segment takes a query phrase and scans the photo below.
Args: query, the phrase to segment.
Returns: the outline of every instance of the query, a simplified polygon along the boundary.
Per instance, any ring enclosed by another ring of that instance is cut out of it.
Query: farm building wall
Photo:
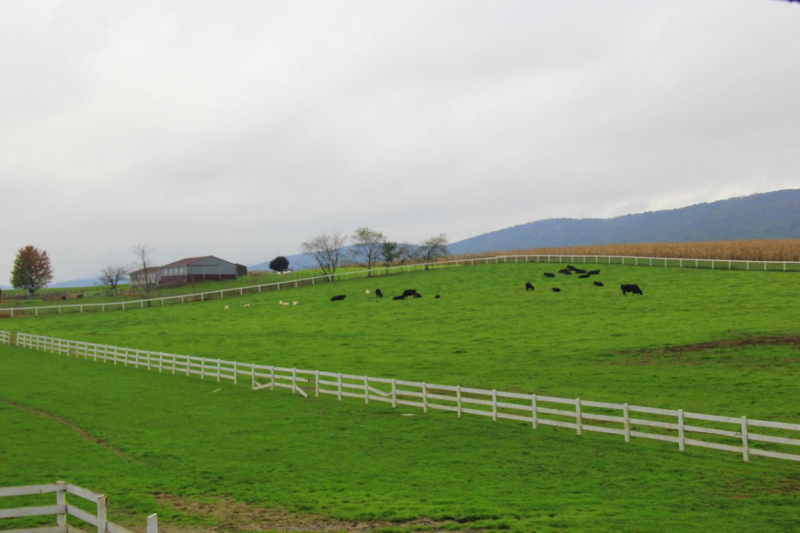
[[[198,260],[187,266],[188,271],[187,276],[190,281],[214,280],[235,279],[237,276],[237,269],[235,264],[212,256]]]

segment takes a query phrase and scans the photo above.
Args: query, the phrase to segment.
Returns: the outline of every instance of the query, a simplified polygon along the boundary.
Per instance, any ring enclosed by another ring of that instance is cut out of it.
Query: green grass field
[[[0,428],[0,485],[68,480],[113,495],[112,520],[132,525],[154,511],[174,527],[246,531],[268,527],[337,531],[367,519],[373,528],[534,531],[543,529],[784,531],[800,528],[800,470],[796,463],[760,458],[744,464],[736,454],[692,448],[681,454],[667,443],[636,440],[628,445],[615,437],[547,428],[534,431],[527,425],[403,409],[323,398],[305,400],[292,395],[138,371],[15,348],[0,348]],[[336,283],[202,303],[118,312],[0,320],[0,328],[123,346],[294,367],[690,410],[697,412],[797,422],[800,418],[799,388],[800,278],[796,273],[723,271],[601,266],[603,289],[575,277],[542,278],[556,265],[499,264]],[[127,459],[81,437],[62,423],[20,408],[24,405],[65,419],[124,453]],[[414,287],[425,296],[419,300],[393,301],[388,297]],[[619,283],[639,283],[645,296],[621,296]],[[363,294],[378,287],[388,296],[382,300]],[[329,302],[333,294],[348,294],[345,302]],[[296,307],[278,306],[278,299],[300,302]],[[522,286],[530,279],[537,291],[527,294]]]

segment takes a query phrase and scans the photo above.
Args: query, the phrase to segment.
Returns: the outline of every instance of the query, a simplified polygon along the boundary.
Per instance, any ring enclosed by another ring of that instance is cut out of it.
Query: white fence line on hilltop
[[[283,388],[307,398],[310,394],[335,396],[340,402],[343,397],[363,399],[365,403],[376,402],[420,408],[426,413],[431,409],[455,412],[459,418],[466,414],[523,422],[535,429],[539,426],[552,426],[574,430],[580,436],[584,431],[604,433],[623,437],[626,443],[637,437],[674,443],[683,452],[687,445],[739,453],[745,462],[752,455],[800,462],[800,454],[781,451],[779,446],[800,446],[800,424],[778,422],[686,412],[682,410],[655,408],[634,405],[463,387],[267,365],[163,353],[21,333],[17,333],[14,343],[18,346],[138,368],[208,379],[248,383],[253,390]],[[751,433],[752,428],[779,430],[784,434]],[[752,448],[754,443],[766,443],[766,447]]]
[[[0,487],[0,497],[26,496],[39,494],[56,493],[56,504],[44,506],[12,508],[0,508],[0,519],[9,519],[36,516],[55,515],[57,525],[53,527],[40,527],[25,529],[2,530],[17,533],[29,532],[34,533],[70,533],[83,531],[68,524],[68,516],[72,516],[96,527],[99,533],[134,533],[129,530],[107,520],[107,497],[84,488],[62,481],[50,484],[10,487]],[[67,503],[67,494],[76,496],[96,504],[96,514],[90,513]],[[156,513],[147,518],[147,533],[158,533],[158,521]]]
[[[314,285],[319,281],[330,282],[360,278],[364,278],[369,275],[378,277],[406,272],[427,270],[431,268],[469,266],[488,264],[530,262],[598,264],[665,267],[722,269],[727,270],[750,270],[753,265],[764,271],[800,271],[800,262],[792,261],[766,261],[622,256],[564,255],[543,255],[511,255],[464,259],[388,267],[376,267],[370,270],[346,272],[270,283],[180,295],[137,300],[91,304],[77,304],[29,307],[27,306],[0,308],[0,313],[5,313],[11,317],[25,313],[31,313],[37,316],[41,310],[61,314],[63,310],[81,313],[88,310],[105,311],[150,307],[154,304],[181,303],[219,299],[229,296],[239,296],[284,288]]]

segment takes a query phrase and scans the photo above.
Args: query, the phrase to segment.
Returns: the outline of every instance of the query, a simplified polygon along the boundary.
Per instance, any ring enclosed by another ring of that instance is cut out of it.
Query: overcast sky
[[[321,231],[350,233],[361,225],[381,230],[394,240],[414,242],[445,231],[452,242],[505,227],[551,217],[607,217],[800,186],[800,5],[772,0],[571,1],[283,1],[64,1],[3,1],[0,29],[0,186],[3,231],[0,235],[0,283],[7,283],[17,249],[29,244],[48,250],[58,281],[96,276],[101,267],[133,261],[132,246],[148,242],[160,264],[188,256],[212,254],[247,265],[298,252],[300,242]]]

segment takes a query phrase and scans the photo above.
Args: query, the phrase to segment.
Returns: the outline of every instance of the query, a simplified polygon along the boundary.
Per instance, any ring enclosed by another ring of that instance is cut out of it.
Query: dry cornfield
[[[447,259],[482,257],[493,255],[585,255],[681,258],[764,261],[800,261],[800,239],[783,239],[779,240],[755,240],[661,243],[614,244],[541,248],[451,256]]]

